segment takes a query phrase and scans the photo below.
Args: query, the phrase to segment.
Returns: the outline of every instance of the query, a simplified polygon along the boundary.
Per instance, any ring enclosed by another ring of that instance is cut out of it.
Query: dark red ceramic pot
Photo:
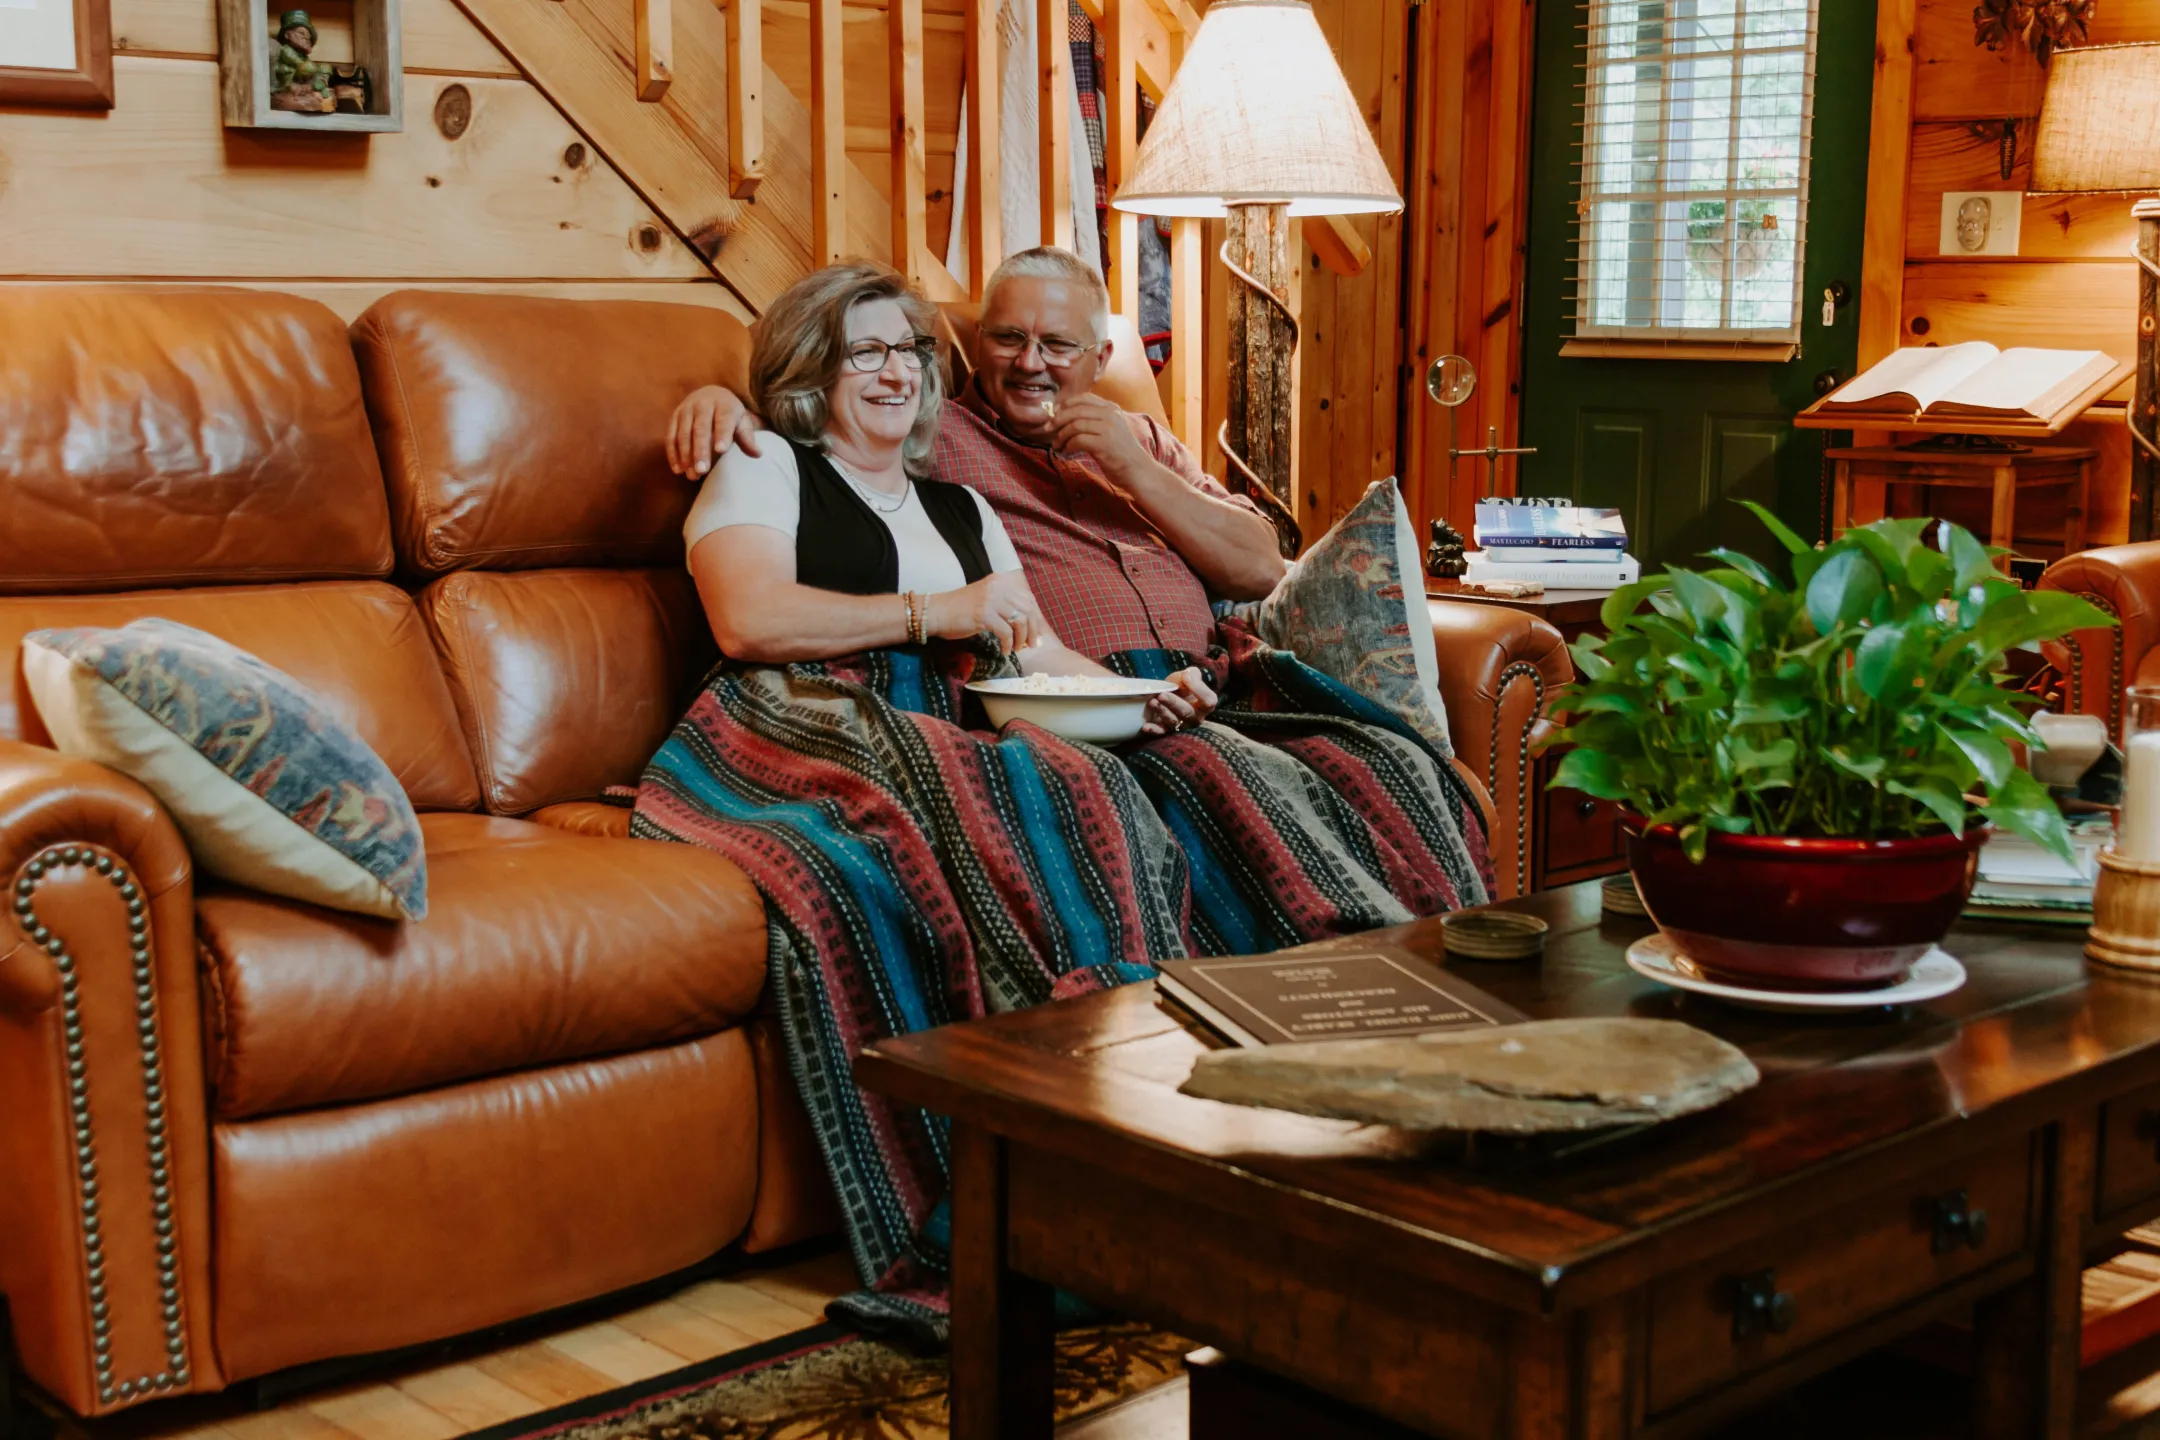
[[[1674,826],[1625,826],[1631,869],[1650,916],[1685,956],[1715,978],[1741,984],[1798,989],[1849,989],[1894,983],[1946,933],[1966,903],[1988,827],[1916,838],[1871,840],[1712,835],[1701,865],[1685,857]]]

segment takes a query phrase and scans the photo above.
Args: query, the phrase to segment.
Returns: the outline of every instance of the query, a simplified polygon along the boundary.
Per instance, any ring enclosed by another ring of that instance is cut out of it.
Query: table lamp
[[[2156,363],[2156,325],[2160,318],[2160,198],[2160,145],[2160,41],[2057,50],[2053,55],[2033,150],[2030,191],[2034,193],[2100,193],[2145,194],[2131,209],[2137,223],[2138,311],[2134,390],[2128,425],[2134,442],[2131,505],[2132,540],[2152,539],[2155,461],[2160,459],[2160,363]]]
[[[1289,217],[1400,211],[1403,201],[1307,0],[1213,0],[1140,145],[1132,172],[1111,202],[1119,210],[1157,216],[1228,218],[1228,233],[1219,257],[1244,286],[1232,294],[1229,315],[1228,407],[1218,439],[1248,493],[1272,513],[1287,555],[1299,549],[1298,527],[1291,506],[1291,381],[1298,326],[1287,301]]]

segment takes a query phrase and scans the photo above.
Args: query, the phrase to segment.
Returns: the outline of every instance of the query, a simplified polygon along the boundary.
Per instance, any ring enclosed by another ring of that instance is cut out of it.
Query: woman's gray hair
[[[783,291],[758,321],[750,364],[750,399],[767,426],[790,440],[824,449],[830,416],[827,393],[840,377],[849,352],[848,315],[859,304],[889,299],[899,305],[920,341],[937,335],[937,311],[899,272],[874,262],[846,262],[817,270]],[[918,416],[902,448],[908,470],[925,474],[936,438],[944,392],[944,377],[936,356],[930,355],[920,373]]]

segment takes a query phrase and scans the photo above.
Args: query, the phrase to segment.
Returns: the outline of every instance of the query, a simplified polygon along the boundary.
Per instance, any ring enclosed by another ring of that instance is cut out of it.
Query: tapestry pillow
[[[421,919],[426,913],[426,860],[415,812],[392,772],[355,732],[291,677],[212,635],[171,621],[148,617],[118,629],[47,629],[25,636],[22,662],[34,701],[59,750],[96,760],[143,783],[171,813],[200,869],[266,892],[383,918]]]
[[[1265,643],[1289,652],[1382,705],[1431,743],[1442,756],[1452,755],[1445,709],[1437,688],[1438,660],[1415,530],[1393,477],[1374,482],[1357,504],[1295,562],[1268,598],[1237,607]]]

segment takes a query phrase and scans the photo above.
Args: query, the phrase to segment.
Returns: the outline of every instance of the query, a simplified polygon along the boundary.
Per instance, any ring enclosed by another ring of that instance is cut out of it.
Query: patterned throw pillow
[[[1234,609],[1248,617],[1257,635],[1269,645],[1289,652],[1390,710],[1447,757],[1452,754],[1445,709],[1437,688],[1438,660],[1414,527],[1393,477],[1374,482],[1355,507],[1297,560],[1269,597]]]
[[[36,705],[59,750],[98,761],[143,783],[171,813],[200,869],[263,891],[366,915],[419,920],[427,913],[425,855],[415,812],[392,772],[355,732],[289,676],[214,636],[168,620],[149,618],[118,628],[48,629],[24,637],[23,666]]]

